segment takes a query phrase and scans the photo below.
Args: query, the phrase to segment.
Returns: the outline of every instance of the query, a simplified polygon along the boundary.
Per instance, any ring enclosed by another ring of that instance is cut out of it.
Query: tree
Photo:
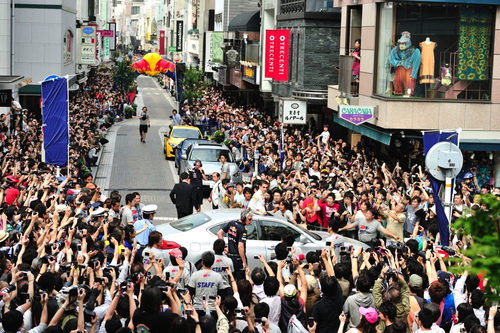
[[[483,274],[488,280],[485,290],[485,295],[488,300],[492,302],[496,302],[500,301],[500,241],[499,237],[500,219],[500,202],[497,197],[490,194],[481,195],[480,203],[481,207],[485,206],[487,209],[472,210],[469,214],[465,214],[453,224],[453,229],[459,233],[471,236],[470,243],[467,249],[459,251],[472,260],[464,265],[454,268],[453,271],[458,272],[468,271],[475,274]]]
[[[124,59],[123,61],[117,62],[114,70],[113,79],[116,86],[119,89],[123,92],[127,93],[130,87],[134,84],[135,78],[134,72],[132,70],[129,59]]]
[[[183,100],[187,99],[189,104],[193,103],[197,99],[202,97],[202,91],[206,86],[204,80],[204,72],[196,68],[188,68],[184,73],[183,77],[181,81],[183,87],[183,91],[181,96]]]

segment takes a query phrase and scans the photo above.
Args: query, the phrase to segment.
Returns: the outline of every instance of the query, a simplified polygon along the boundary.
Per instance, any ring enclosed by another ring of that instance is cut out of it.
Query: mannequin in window
[[[441,84],[444,86],[450,86],[452,81],[452,78],[451,69],[448,63],[447,63],[442,67],[441,68]]]
[[[389,61],[392,68],[395,72],[394,79],[394,95],[401,95],[406,94],[413,97],[415,85],[420,65],[421,54],[419,49],[415,48],[411,43],[411,34],[405,30],[399,40],[397,45],[391,50]]]
[[[420,84],[431,84],[435,82],[434,73],[435,67],[434,50],[438,43],[432,42],[428,36],[424,41],[419,44],[421,50],[421,56],[420,79]]]

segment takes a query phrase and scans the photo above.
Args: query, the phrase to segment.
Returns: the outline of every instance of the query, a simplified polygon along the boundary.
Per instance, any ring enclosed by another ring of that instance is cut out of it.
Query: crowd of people
[[[244,208],[239,221],[231,221],[219,234],[211,251],[203,252],[199,266],[187,259],[189,250],[155,229],[154,218],[157,206],[142,204],[140,193],[111,192],[107,198],[94,183],[89,169],[96,163],[96,150],[106,142],[105,135],[126,96],[113,89],[111,71],[102,68],[71,101],[71,143],[69,167],[59,178],[54,167],[41,162],[42,138],[40,121],[26,117],[20,112],[4,119],[1,129],[3,185],[0,190],[2,228],[0,232],[0,308],[3,331],[11,333],[21,331],[57,333],[104,332],[108,333],[213,332],[335,332],[365,333],[444,332],[493,333],[500,325],[495,306],[489,306],[484,299],[485,277],[466,273],[458,277],[448,272],[450,263],[438,250],[440,235],[428,176],[420,166],[407,171],[396,165],[391,167],[361,147],[350,147],[341,140],[335,140],[327,127],[318,132],[314,127],[285,129],[284,163],[280,164],[279,125],[255,108],[236,107],[217,90],[210,88],[193,105],[185,104],[181,113],[185,122],[217,122],[233,154],[241,156],[241,169],[252,174],[249,182],[233,184],[227,168],[222,167],[210,197],[218,203],[216,208]],[[260,266],[250,268],[241,257],[245,255],[246,228],[255,214],[276,214],[306,228],[327,230],[331,234],[329,244],[320,251],[298,253],[293,235],[283,234],[272,259],[259,255]],[[480,209],[475,193],[500,194],[499,189],[478,184],[472,173],[455,194],[454,217]],[[454,234],[449,248],[444,249],[458,258],[454,265],[470,262],[459,250],[469,243],[468,237]],[[359,239],[366,247],[347,247],[344,242],[351,237]],[[253,158],[259,156],[256,170]]]

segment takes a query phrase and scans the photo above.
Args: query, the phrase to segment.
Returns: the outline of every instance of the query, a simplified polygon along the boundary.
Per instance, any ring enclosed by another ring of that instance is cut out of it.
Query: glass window
[[[176,221],[170,223],[171,226],[176,229],[180,231],[188,231],[206,223],[210,221],[212,219],[203,213],[197,213],[199,214],[195,214],[184,217]]]
[[[198,129],[180,128],[176,128],[172,130],[172,132],[171,137],[176,138],[202,138]]]
[[[228,156],[228,162],[232,163],[233,162],[233,158],[232,154],[228,154],[229,152],[228,150],[218,149],[209,149],[204,148],[200,149],[193,149],[191,155],[189,159],[192,160],[199,160],[205,162],[218,162],[220,156],[222,152],[225,152],[226,156],[227,158]]]
[[[297,231],[282,223],[278,222],[262,220],[260,221],[261,227],[261,238],[264,240],[280,241],[282,235],[288,232],[292,233],[297,241],[300,239],[300,233]]]
[[[253,223],[249,225],[247,225],[247,240],[258,240],[258,237],[257,228],[255,228],[255,224]],[[228,223],[221,223],[209,229],[212,234],[217,235],[217,232]],[[227,236],[227,233],[225,233],[224,236]]]
[[[491,100],[492,42],[494,18],[494,7],[484,6],[427,3],[423,4],[395,3],[391,6],[386,3],[380,4],[378,15],[377,76],[375,93],[382,96],[396,98],[452,99],[475,100]]]

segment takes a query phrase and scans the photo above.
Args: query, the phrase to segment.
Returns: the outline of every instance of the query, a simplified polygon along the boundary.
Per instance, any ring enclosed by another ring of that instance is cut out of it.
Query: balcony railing
[[[310,17],[313,18],[318,18],[323,17],[328,18],[333,15],[338,15],[340,12],[340,10],[333,7],[334,0],[279,0],[279,13],[278,18],[281,19],[306,18]]]

